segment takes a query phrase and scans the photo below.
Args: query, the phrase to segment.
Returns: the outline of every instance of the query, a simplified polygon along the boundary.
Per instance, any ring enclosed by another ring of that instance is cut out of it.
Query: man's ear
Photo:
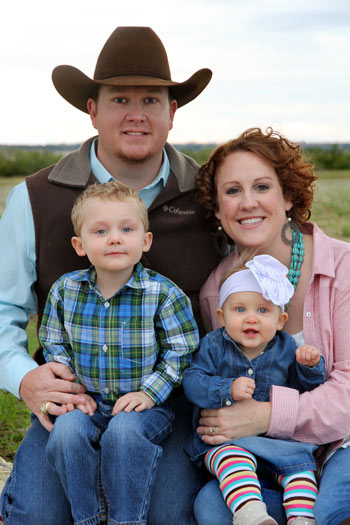
[[[217,308],[216,313],[217,316],[219,320],[221,326],[225,326],[223,310],[222,308]]]
[[[73,236],[71,240],[72,245],[78,256],[86,256],[86,252],[83,247],[81,238],[77,236]]]
[[[170,117],[169,132],[173,127],[174,116],[177,109],[177,104],[176,100],[172,100],[170,103]]]
[[[89,98],[87,102],[87,109],[90,116],[91,121],[94,128],[97,129],[96,119],[97,111],[97,104],[95,100],[91,98]]]

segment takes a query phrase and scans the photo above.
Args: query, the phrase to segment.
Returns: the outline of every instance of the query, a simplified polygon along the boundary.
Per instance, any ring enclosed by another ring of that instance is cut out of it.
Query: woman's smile
[[[218,210],[216,215],[227,235],[234,240],[240,253],[248,248],[260,248],[264,246],[273,247],[276,243],[280,243],[280,236],[282,228],[286,221],[286,211],[291,209],[292,203],[284,198],[281,186],[274,168],[256,154],[246,151],[238,151],[229,155],[218,169],[216,176]],[[276,245],[276,250],[280,249]]]

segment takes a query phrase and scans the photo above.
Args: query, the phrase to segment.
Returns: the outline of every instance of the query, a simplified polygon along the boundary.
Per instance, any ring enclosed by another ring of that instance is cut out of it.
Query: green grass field
[[[9,461],[13,459],[16,450],[30,424],[30,413],[25,404],[14,396],[6,392],[0,391],[0,456]],[[37,347],[36,328],[36,320],[33,316],[27,328],[29,347],[29,351],[31,355]]]
[[[316,222],[329,235],[350,242],[350,169],[341,171],[323,171],[318,173],[319,177],[311,219]],[[10,394],[0,391],[0,456],[8,460],[13,459],[14,454],[30,422],[29,412],[23,403]],[[21,177],[0,178],[0,216],[5,208],[6,197],[12,187],[23,180],[22,176]],[[36,348],[35,319],[32,319],[28,327],[30,353]]]

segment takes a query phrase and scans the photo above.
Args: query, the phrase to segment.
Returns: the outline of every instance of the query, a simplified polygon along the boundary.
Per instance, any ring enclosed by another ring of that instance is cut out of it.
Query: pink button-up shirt
[[[296,440],[321,444],[336,442],[350,436],[350,244],[327,236],[314,224],[306,223],[302,231],[313,235],[313,253],[312,276],[305,297],[303,321],[303,330],[306,343],[316,346],[325,358],[327,374],[326,382],[312,391],[300,394],[294,389],[277,386],[273,386],[270,393],[271,409],[271,417],[268,435],[272,437]],[[209,331],[219,327],[215,311],[218,305],[220,279],[230,269],[238,265],[238,256],[234,253],[223,260],[217,269],[213,271],[202,288],[200,298],[202,315],[205,328]]]

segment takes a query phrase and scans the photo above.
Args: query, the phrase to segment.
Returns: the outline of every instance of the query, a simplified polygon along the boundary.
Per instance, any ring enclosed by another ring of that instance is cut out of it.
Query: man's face
[[[93,126],[97,129],[99,134],[98,155],[101,162],[108,168],[115,158],[127,162],[142,162],[158,156],[161,158],[162,150],[167,140],[169,130],[172,129],[174,116],[177,106],[176,101],[169,101],[168,88],[146,87],[108,86],[104,85],[100,87],[97,101],[89,99],[87,105]]]

